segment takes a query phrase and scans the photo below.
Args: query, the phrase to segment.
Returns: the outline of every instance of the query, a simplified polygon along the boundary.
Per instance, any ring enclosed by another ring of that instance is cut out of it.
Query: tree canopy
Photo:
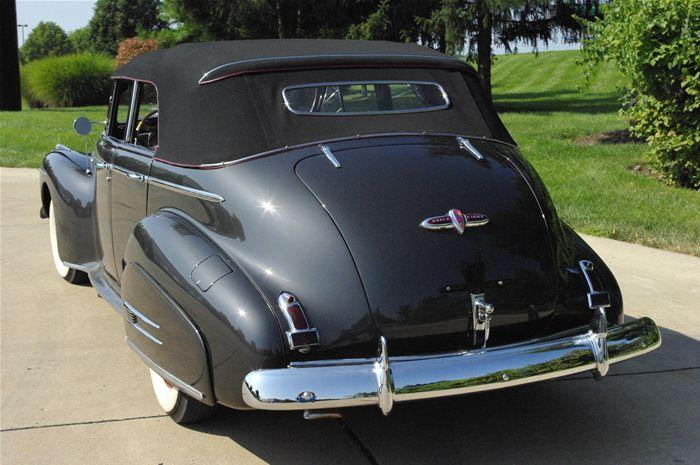
[[[32,30],[21,48],[21,58],[24,63],[50,56],[58,56],[67,54],[73,51],[72,45],[67,35],[59,25],[53,22],[39,22],[37,26]]]
[[[536,48],[540,43],[547,44],[557,32],[565,39],[573,41],[578,39],[581,27],[573,16],[592,17],[599,11],[597,1],[555,0],[428,0],[419,2],[412,0],[381,0],[376,10],[362,23],[351,27],[350,36],[354,38],[418,41],[450,54],[465,52],[468,60],[475,60],[482,83],[490,98],[491,90],[491,66],[494,44],[503,46],[507,52],[516,49],[518,43],[525,43]]]
[[[482,84],[490,97],[490,72],[493,44],[504,46],[507,51],[515,49],[520,41],[535,46],[541,43],[547,43],[557,31],[565,38],[577,40],[581,25],[573,16],[590,17],[598,13],[598,1],[588,0],[321,0],[311,2],[301,0],[164,0],[164,11],[180,29],[180,37],[184,40],[209,40],[287,37],[308,38],[327,38],[378,39],[421,43],[448,53],[457,54],[464,51],[468,58],[476,61]]]
[[[97,0],[92,18],[88,26],[93,43],[92,47],[94,51],[115,55],[117,51],[117,46],[123,39],[133,37],[140,33],[144,33],[156,30],[166,25],[160,15],[160,0]]]
[[[164,0],[164,11],[174,22],[187,32],[186,36],[198,40],[222,40],[268,38],[342,38],[346,33],[349,25],[359,22],[373,11],[377,2],[373,0],[317,0],[313,2],[302,0]]]
[[[76,53],[80,53],[87,52],[92,50],[92,39],[90,35],[89,27],[85,27],[79,28],[72,31],[68,36],[73,48]]]

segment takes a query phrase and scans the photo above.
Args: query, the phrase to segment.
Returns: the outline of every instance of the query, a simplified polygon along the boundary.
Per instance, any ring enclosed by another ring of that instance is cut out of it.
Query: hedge
[[[113,60],[106,56],[87,53],[81,53],[54,57],[50,57],[32,62],[23,67],[21,71],[22,93],[30,107],[68,107],[107,104],[111,86],[110,77],[114,69]]]

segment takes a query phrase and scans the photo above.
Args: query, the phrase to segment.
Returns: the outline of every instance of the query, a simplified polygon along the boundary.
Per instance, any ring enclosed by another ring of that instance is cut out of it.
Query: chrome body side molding
[[[218,203],[224,202],[225,199],[221,196],[217,194],[173,183],[149,176],[145,179],[148,184],[163,188],[168,190],[211,202]]]
[[[123,302],[125,312],[124,315],[125,321],[141,334],[149,340],[159,346],[163,345],[163,342],[154,336],[141,324],[142,322],[156,329],[160,329],[160,325],[157,324],[137,310],[130,304],[126,301]]]
[[[160,329],[160,325],[152,320],[132,306],[128,301],[124,301],[124,306],[126,307],[127,311],[137,317],[138,321],[142,321],[156,329]]]
[[[112,172],[121,174],[121,175],[125,176],[130,179],[140,182],[146,182],[147,176],[124,168],[117,165],[111,164]]]
[[[297,410],[332,409],[377,404],[385,415],[390,412],[394,402],[451,396],[504,388],[552,379],[588,371],[599,373],[599,336],[588,325],[553,336],[513,345],[453,353],[419,356],[389,357],[385,338],[380,338],[379,356],[375,359],[353,359],[297,363],[286,368],[256,370],[246,375],[242,387],[243,401],[252,408],[270,410]],[[606,334],[609,363],[614,364],[649,352],[661,346],[661,336],[655,323],[649,318],[642,319],[610,328]]]

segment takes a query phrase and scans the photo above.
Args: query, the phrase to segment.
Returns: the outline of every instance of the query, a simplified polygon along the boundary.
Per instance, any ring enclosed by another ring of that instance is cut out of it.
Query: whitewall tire
[[[177,405],[179,397],[179,391],[175,387],[168,383],[159,375],[154,370],[150,369],[151,380],[154,392],[157,400],[162,409],[167,413],[170,414],[174,411]]]
[[[76,284],[84,283],[88,281],[87,274],[81,271],[69,267],[64,264],[59,254],[58,245],[58,233],[56,219],[53,207],[53,202],[51,201],[49,205],[49,222],[51,250],[55,268],[58,274],[65,280],[71,283]]]
[[[177,423],[181,424],[194,423],[203,420],[212,416],[216,413],[216,408],[205,404],[181,392],[171,384],[166,381],[157,373],[154,370],[150,369],[151,380],[154,392],[157,400],[162,409]]]

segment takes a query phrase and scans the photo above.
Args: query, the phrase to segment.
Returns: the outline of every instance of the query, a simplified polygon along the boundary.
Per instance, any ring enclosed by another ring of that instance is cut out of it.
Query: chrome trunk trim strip
[[[336,169],[340,168],[343,166],[341,164],[337,159],[329,146],[325,145],[320,145],[321,150],[326,157]]]
[[[461,149],[462,149],[468,152],[476,159],[480,161],[484,159],[484,157],[468,139],[462,136],[456,138]]]
[[[451,396],[498,389],[557,378],[587,371],[595,371],[600,355],[598,351],[598,335],[588,325],[550,337],[507,346],[452,353],[421,356],[389,357],[385,339],[380,339],[379,356],[375,359],[343,360],[307,362],[279,369],[264,369],[251,372],[246,376],[242,385],[243,401],[252,408],[270,410],[296,410],[331,409],[377,404],[385,415],[390,412],[394,402]],[[642,319],[610,328],[607,334],[607,341],[610,365],[651,351],[661,346],[661,336],[655,323],[649,318]]]

